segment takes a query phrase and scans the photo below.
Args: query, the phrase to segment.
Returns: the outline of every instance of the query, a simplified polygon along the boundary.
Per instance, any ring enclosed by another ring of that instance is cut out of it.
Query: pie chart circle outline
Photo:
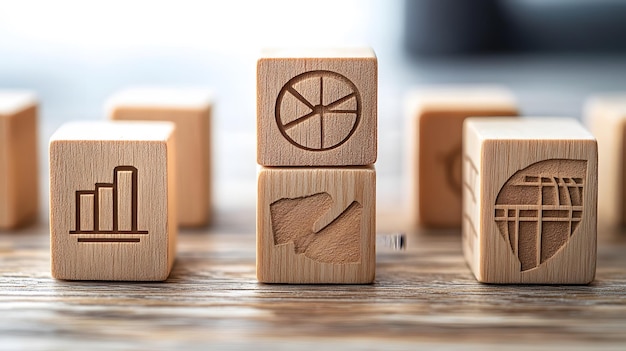
[[[283,137],[289,141],[293,145],[299,148],[309,151],[328,151],[339,147],[348,141],[356,131],[360,123],[362,107],[360,93],[355,84],[348,78],[336,72],[325,70],[315,70],[302,73],[292,78],[286,83],[282,87],[277,98],[275,108],[275,117],[278,128]],[[280,112],[283,100],[285,96],[293,86],[297,82],[316,78],[331,78],[339,81],[348,86],[356,99],[355,120],[351,129],[341,141],[328,147],[312,148],[301,144],[297,142],[287,134],[282,121]]]

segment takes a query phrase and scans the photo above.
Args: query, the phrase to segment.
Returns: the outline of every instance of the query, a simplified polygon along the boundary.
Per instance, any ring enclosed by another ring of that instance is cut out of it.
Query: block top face
[[[191,109],[205,109],[211,106],[213,100],[211,91],[207,89],[191,88],[172,88],[150,87],[137,87],[123,90],[110,97],[106,104],[106,109],[109,111],[116,108],[123,107],[143,108],[141,107],[158,108]]]
[[[19,90],[0,90],[0,116],[5,116],[12,115],[27,108],[34,106],[38,102],[35,94],[29,91]]]
[[[266,56],[259,59],[257,67],[257,162],[264,166],[360,166],[373,164],[377,156],[377,60],[371,49],[363,49],[358,55],[342,54],[331,56],[332,51],[322,51],[312,55],[301,54],[289,57],[285,55]]]
[[[486,140],[586,140],[595,141],[594,136],[575,119],[567,118],[519,118],[515,119],[507,118],[477,118],[473,117],[465,120],[464,125],[466,130],[470,130],[474,132],[479,139]]]
[[[365,47],[361,47],[359,48],[270,48],[262,50],[260,60],[267,59],[301,59],[305,58],[328,59],[335,59],[366,58],[377,59],[373,49]]]
[[[59,141],[165,141],[169,139],[174,131],[175,125],[170,122],[125,122],[117,121],[113,122],[95,121],[87,121],[83,122],[73,122],[67,123],[60,127],[51,137],[50,142]]]
[[[412,104],[413,109],[425,111],[454,111],[458,110],[465,111],[474,109],[479,110],[506,110],[517,111],[517,105],[516,100],[512,92],[505,88],[495,85],[470,85],[466,86],[460,85],[458,86],[440,86],[426,87],[415,90],[410,94],[408,101]]]

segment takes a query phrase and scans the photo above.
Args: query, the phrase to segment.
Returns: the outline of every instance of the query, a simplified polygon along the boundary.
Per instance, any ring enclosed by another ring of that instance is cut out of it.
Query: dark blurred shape
[[[422,55],[450,55],[482,53],[491,51],[504,52],[626,52],[626,1],[618,0],[479,0],[475,1],[459,0],[405,0],[405,37],[407,49],[411,54]]]
[[[448,55],[487,51],[493,48],[498,41],[498,22],[499,12],[497,8],[498,0],[479,0],[475,1],[461,0],[405,0],[405,35],[408,52],[420,55]]]

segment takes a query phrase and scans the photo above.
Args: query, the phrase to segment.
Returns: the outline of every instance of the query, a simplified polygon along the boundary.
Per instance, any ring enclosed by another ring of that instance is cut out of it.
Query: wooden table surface
[[[0,349],[168,349],[207,349],[211,345],[224,349],[346,349],[415,349],[422,346],[428,349],[483,349],[490,348],[524,349],[530,344],[551,348],[626,350],[626,234],[600,232],[598,268],[595,282],[588,286],[501,286],[480,284],[475,281],[461,255],[459,231],[438,232],[408,231],[406,251],[378,250],[376,284],[361,286],[324,286],[266,285],[257,283],[255,277],[255,258],[254,209],[217,213],[217,223],[210,229],[180,232],[177,261],[169,279],[163,283],[82,282],[58,281],[50,278],[48,228],[44,223],[17,231],[0,233]],[[391,212],[378,214],[379,230],[401,229],[397,216]]]

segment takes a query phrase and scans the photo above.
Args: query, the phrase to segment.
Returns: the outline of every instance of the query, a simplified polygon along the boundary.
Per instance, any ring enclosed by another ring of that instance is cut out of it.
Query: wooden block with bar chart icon
[[[102,280],[161,281],[167,279],[175,258],[177,229],[175,182],[176,178],[174,125],[168,122],[76,122],[64,125],[55,132],[50,141],[50,216],[52,264],[52,274],[54,278],[72,280]]]
[[[277,50],[265,50],[257,65],[257,162],[264,166],[352,166],[374,164],[377,154],[377,59],[372,49],[301,50]]]
[[[201,226],[209,223],[211,211],[211,192],[210,135],[212,104],[211,92],[203,89],[184,89],[137,87],[121,91],[111,97],[107,104],[107,112],[110,119],[117,120],[137,120],[170,121],[176,124],[177,143],[178,209],[178,218],[180,226]]]
[[[0,90],[0,229],[11,229],[34,219],[38,212],[38,192],[37,137],[37,101],[35,95],[29,91]]]
[[[588,99],[585,108],[586,119],[592,132],[598,141],[599,156],[598,183],[598,216],[599,224],[611,227],[618,227],[626,224],[626,188],[624,180],[626,175],[626,92],[598,95]]]
[[[597,143],[593,136],[575,120],[564,118],[522,118],[518,119],[470,118],[464,123],[463,158],[463,249],[468,263],[478,281],[488,283],[543,284],[588,284],[594,279],[596,264],[598,162]]]
[[[375,276],[375,170],[373,166],[348,168],[261,168],[258,179],[257,228],[257,278],[262,283],[286,283],[319,284],[326,283],[357,284],[372,283]]]
[[[461,227],[462,211],[461,195],[462,191],[461,178],[462,152],[462,125],[465,118],[472,116],[517,116],[518,110],[513,94],[504,87],[484,85],[468,86],[435,86],[416,90],[407,97],[408,117],[407,140],[409,144],[408,161],[410,167],[411,197],[413,222],[425,227]]]

